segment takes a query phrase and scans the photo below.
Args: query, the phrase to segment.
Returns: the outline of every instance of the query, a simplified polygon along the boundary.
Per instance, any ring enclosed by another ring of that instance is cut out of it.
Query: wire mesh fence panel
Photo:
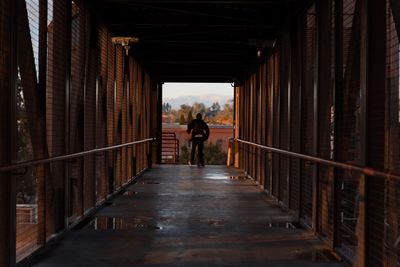
[[[342,57],[343,65],[343,80],[342,97],[335,100],[338,103],[335,117],[337,145],[335,148],[336,156],[339,161],[355,164],[361,164],[362,157],[361,153],[361,114],[360,97],[361,93],[360,82],[360,40],[361,26],[360,1],[346,0],[343,3],[343,9],[338,11],[343,13],[343,45],[343,53]],[[337,177],[339,185],[338,199],[338,212],[340,217],[338,242],[342,253],[352,260],[356,257],[358,242],[358,237],[357,232],[359,220],[358,220],[360,196],[360,175],[349,171],[337,170]]]
[[[85,47],[84,88],[84,150],[90,150],[96,148],[96,127],[97,121],[96,100],[96,79],[98,63],[97,50],[98,49],[97,42],[97,35],[93,34],[96,30],[96,24],[90,25],[91,18],[92,14],[90,13],[89,6],[84,1],[83,8],[85,31]],[[95,205],[97,197],[96,194],[96,182],[95,155],[89,155],[84,158],[83,188],[84,194],[84,199],[83,207],[85,212],[89,210]],[[101,156],[103,157],[103,152]]]
[[[127,138],[128,142],[134,140],[133,133],[134,135],[134,112],[133,114],[134,109],[133,104],[134,106],[134,100],[133,102],[134,94],[134,83],[133,79],[134,79],[133,75],[134,71],[134,62],[133,58],[129,58],[128,65],[127,81],[127,99],[128,97],[127,106],[127,125],[128,129],[127,134]],[[133,168],[132,164],[133,158],[133,148],[128,146],[127,151],[127,167],[128,177],[133,177]]]
[[[107,43],[108,41],[108,46],[107,53],[108,57],[107,80],[107,143],[109,147],[115,144],[114,123],[115,118],[114,114],[115,104],[114,100],[115,96],[115,47],[111,41],[111,35],[108,31]],[[109,151],[107,156],[108,168],[108,189],[110,194],[114,190],[115,186],[115,163],[114,165],[115,157],[115,151]]]
[[[15,145],[15,162],[19,162],[50,158],[130,141],[140,137],[150,137],[152,133],[149,128],[155,117],[150,116],[154,94],[150,93],[152,82],[150,76],[146,74],[145,82],[136,88],[138,93],[135,98],[128,81],[128,68],[124,61],[128,56],[122,46],[115,56],[115,47],[112,43],[110,33],[106,27],[99,26],[92,15],[89,1],[37,0],[16,0],[15,7],[18,15],[14,19],[15,35],[4,32],[12,27],[6,25],[11,19],[1,14],[0,35],[2,43],[2,62],[0,70],[1,84],[8,83],[2,87],[8,88],[11,83],[10,78],[15,79],[15,87],[1,98],[11,102],[7,110],[12,121],[5,123],[7,133],[16,132],[9,141]],[[99,202],[105,199],[107,195],[115,192],[114,179],[118,178],[118,185],[131,179],[133,175],[131,159],[127,154],[128,149],[124,148],[116,151],[66,159],[44,164],[40,163],[14,172],[11,178],[16,183],[12,204],[16,211],[15,240],[15,261],[19,262],[67,228],[77,222]],[[138,118],[141,136],[134,136],[132,129],[135,108],[133,104],[133,98],[138,103],[141,114],[147,114]],[[140,144],[141,158],[140,171],[148,167],[147,156],[150,152],[148,144]],[[14,53],[5,45],[6,37],[15,36]],[[11,73],[11,56],[15,56],[15,73]],[[0,6],[12,10],[3,1]],[[123,85],[115,89],[114,83]],[[122,118],[114,118],[116,113],[120,117],[122,111]],[[3,161],[2,153],[1,165],[8,162]],[[14,244],[12,240],[7,242]]]
[[[387,1],[387,21],[386,25],[387,31],[386,50],[386,102],[387,106],[386,111],[386,146],[387,150],[386,153],[385,168],[394,173],[400,173],[400,151],[399,147],[400,133],[400,118],[399,114],[400,108],[399,92],[400,84],[399,69],[400,55],[399,51],[400,47],[398,31],[398,27],[395,22],[394,13],[390,1]],[[385,219],[386,225],[385,234],[385,239],[386,257],[385,262],[386,266],[400,266],[399,238],[400,228],[400,203],[399,199],[400,189],[400,182],[396,181],[388,181],[385,185]]]
[[[267,102],[268,104],[267,95],[267,63],[264,63],[260,69],[260,92],[261,96],[259,101],[260,109],[260,122],[261,132],[260,143],[266,146],[267,142]],[[267,189],[266,183],[268,166],[267,161],[267,155],[266,151],[262,150],[260,152],[261,155],[259,164],[261,173],[261,184],[264,190]]]
[[[336,152],[338,160],[354,164],[360,162],[360,140],[361,135],[360,112],[360,53],[360,1],[350,0],[345,0],[343,3],[343,10],[337,10],[343,13],[343,72],[343,95],[346,96],[343,100],[339,99],[335,101],[341,101],[342,108],[338,110],[337,116],[335,116],[337,120],[337,143]],[[340,185],[338,197],[340,201],[338,211],[340,215],[339,238],[340,247],[345,255],[351,259],[355,259],[358,242],[357,238],[358,208],[360,198],[359,191],[359,182],[360,176],[351,172],[339,170],[337,173]]]
[[[108,45],[107,38],[108,34],[107,30],[103,25],[99,25],[97,36],[98,40],[98,73],[96,95],[97,93],[97,110],[96,143],[96,147],[103,147],[107,146],[107,79],[108,57]],[[97,202],[103,201],[107,195],[108,189],[107,178],[107,159],[106,157],[107,153],[103,153],[100,155],[96,155],[96,188]]]
[[[127,136],[129,129],[127,113],[128,109],[127,105],[128,101],[129,94],[128,93],[128,84],[126,75],[129,63],[125,55],[125,49],[123,49],[123,54],[122,79],[122,99],[121,108],[122,116],[121,141],[122,143],[126,143],[128,139]],[[127,149],[129,148],[123,148],[121,152],[122,154],[122,160],[121,164],[122,168],[122,183],[124,184],[131,178],[128,176],[127,155]]]
[[[294,27],[293,28],[291,51],[292,55],[291,68],[291,81],[290,102],[291,106],[290,113],[291,120],[290,121],[290,128],[291,132],[290,139],[290,149],[295,152],[300,153],[301,149],[301,100],[301,63],[301,47],[302,25],[298,23],[301,19],[297,19]],[[300,200],[301,184],[300,159],[294,158],[290,158],[290,208],[298,212],[300,209]]]
[[[281,96],[280,87],[280,55],[278,51],[276,51],[273,56],[273,89],[273,138],[272,136],[273,142],[273,147],[280,147],[280,100]],[[271,192],[273,196],[278,197],[279,195],[279,177],[280,158],[278,154],[274,153],[272,155],[272,192]]]
[[[123,49],[121,45],[116,45],[115,64],[115,95],[114,104],[115,102],[114,111],[114,125],[115,137],[114,144],[121,144],[122,140],[122,132],[123,122],[122,107],[123,85],[123,69],[124,53]],[[122,184],[123,179],[122,156],[122,149],[115,152],[116,156],[115,161],[115,174],[116,174],[115,178],[116,188],[119,188]]]
[[[267,123],[267,139],[266,141],[268,146],[273,146],[273,92],[272,87],[273,89],[273,61],[269,59],[268,63],[267,74],[267,115],[266,114],[267,118],[266,117]],[[267,153],[267,159],[266,163],[267,169],[266,184],[266,188],[270,194],[272,191],[272,153]]]
[[[305,19],[303,33],[304,31],[304,41],[303,51],[304,55],[303,66],[302,102],[301,121],[302,130],[301,135],[301,141],[302,145],[301,150],[303,154],[313,155],[314,151],[314,129],[315,125],[314,118],[314,90],[315,58],[316,54],[315,45],[316,26],[315,9],[315,3],[307,12]],[[301,208],[300,213],[305,222],[311,226],[311,222],[313,210],[313,174],[315,166],[314,166],[303,160],[302,162],[301,177]]]
[[[290,140],[289,142],[291,128],[289,124],[290,120],[290,104],[289,97],[291,88],[290,79],[291,49],[290,36],[289,32],[282,35],[281,62],[280,71],[281,75],[280,80],[281,80],[280,91],[281,96],[280,97],[280,149],[290,150]],[[289,206],[289,169],[289,158],[285,156],[280,156],[279,187],[279,199],[284,202],[286,206]]]
[[[71,83],[68,94],[68,111],[69,119],[68,124],[69,136],[68,151],[71,153],[82,151],[84,147],[84,88],[85,47],[85,28],[84,15],[80,6],[72,2],[71,23],[71,57],[70,59]],[[68,201],[68,212],[71,224],[83,214],[83,198],[84,194],[83,181],[83,158],[77,158],[68,162]]]
[[[31,160],[38,156],[43,147],[38,147],[37,141],[40,137],[39,132],[34,128],[35,122],[40,116],[38,106],[38,95],[36,94],[38,81],[38,74],[39,28],[39,1],[18,1],[17,7],[19,12],[17,42],[21,45],[18,54],[18,70],[15,105],[16,115],[16,127],[17,161],[24,161]],[[44,216],[38,213],[38,189],[37,176],[44,176],[42,168],[28,168],[22,173],[14,177],[16,181],[16,256],[17,263],[36,249],[41,244],[38,244],[38,233],[39,229],[38,220],[38,216]]]
[[[333,86],[335,79],[335,59],[334,55],[335,45],[334,35],[335,31],[335,0],[320,3],[319,10],[321,19],[319,21],[321,26],[318,33],[319,51],[320,55],[318,61],[319,68],[318,75],[318,156],[325,159],[332,159],[333,153],[333,148],[331,144],[334,133],[333,126]],[[334,171],[333,167],[319,164],[318,167],[318,224],[317,226],[319,234],[328,240],[333,240],[333,225],[332,223],[334,214],[334,194],[333,179]]]

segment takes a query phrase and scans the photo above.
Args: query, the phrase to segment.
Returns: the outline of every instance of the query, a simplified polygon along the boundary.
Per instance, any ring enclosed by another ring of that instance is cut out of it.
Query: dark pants
[[[204,153],[203,155],[204,141],[202,140],[197,140],[193,138],[192,143],[191,157],[191,161],[192,165],[194,163],[194,159],[196,147],[198,147],[197,150],[197,164],[199,165],[203,165],[204,167]]]

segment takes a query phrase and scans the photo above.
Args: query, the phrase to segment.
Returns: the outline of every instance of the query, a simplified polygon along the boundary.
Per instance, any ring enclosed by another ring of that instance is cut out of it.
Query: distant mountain
[[[186,104],[191,105],[196,102],[200,103],[204,103],[206,107],[212,106],[211,105],[215,102],[219,102],[222,108],[224,104],[228,101],[233,99],[233,96],[222,95],[214,94],[206,94],[208,95],[196,96],[181,96],[174,98],[164,98],[163,101],[165,103],[169,103],[172,107],[174,109],[179,109],[181,104]]]

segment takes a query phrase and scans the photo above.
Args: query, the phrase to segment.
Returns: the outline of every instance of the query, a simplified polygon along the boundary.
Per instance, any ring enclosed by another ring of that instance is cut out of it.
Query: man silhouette
[[[200,166],[204,166],[204,153],[203,155],[204,142],[208,139],[209,135],[209,128],[206,123],[202,120],[202,116],[199,112],[196,116],[196,119],[193,119],[187,126],[187,132],[188,134],[192,133],[192,141],[191,158],[189,162],[189,166],[190,164],[191,166],[194,161],[194,157],[196,148],[197,146],[197,164],[200,168]]]

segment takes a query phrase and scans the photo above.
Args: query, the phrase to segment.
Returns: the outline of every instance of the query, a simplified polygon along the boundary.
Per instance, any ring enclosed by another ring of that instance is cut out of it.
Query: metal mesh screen
[[[290,150],[290,141],[289,143],[290,135],[290,103],[289,99],[290,93],[290,78],[291,66],[290,39],[290,35],[291,34],[287,33],[282,36],[281,61],[282,62],[280,70],[281,74],[280,99],[280,145],[279,147],[286,150]],[[289,183],[289,158],[285,156],[280,156],[279,187],[279,199],[284,202],[288,206],[289,204],[289,189],[288,191]]]
[[[273,147],[279,147],[280,145],[280,86],[280,54],[276,51],[273,56],[274,57],[273,74],[273,123]],[[279,162],[280,156],[275,153],[272,156],[272,194],[277,197],[279,197],[279,169],[280,165]]]
[[[37,156],[40,148],[36,144],[33,148],[32,142],[38,141],[39,133],[35,128],[33,120],[39,118],[38,101],[36,93],[38,77],[39,17],[39,5],[38,1],[18,1],[18,10],[21,14],[18,21],[18,29],[17,40],[21,46],[18,52],[18,73],[16,91],[16,117],[17,135],[16,139],[17,147],[17,160],[22,161],[31,160]],[[38,236],[39,226],[38,217],[43,215],[39,214],[38,203],[38,189],[37,176],[43,176],[43,172],[42,168],[27,168],[24,173],[15,177],[16,181],[16,245],[17,261],[30,253],[38,247]]]
[[[337,123],[338,138],[337,155],[339,160],[351,163],[355,163],[360,162],[360,103],[359,99],[360,93],[360,64],[359,60],[360,56],[360,12],[359,1],[349,0],[343,1],[343,51],[343,89],[344,99],[336,101],[342,101],[343,108],[337,112],[338,125]],[[339,229],[340,229],[339,239],[340,246],[345,254],[350,258],[354,258],[357,246],[357,237],[356,232],[358,213],[358,194],[359,176],[346,171],[338,171],[338,178],[340,185],[339,192],[341,201],[339,205],[340,223]]]
[[[335,29],[335,1],[328,1],[327,4],[321,4],[319,7],[320,12],[319,17],[319,22],[325,26],[319,28],[319,42],[324,45],[319,46],[319,60],[318,85],[319,85],[318,94],[318,156],[325,159],[333,159],[333,149],[332,145],[334,133],[333,125],[334,121],[333,106],[333,90],[332,86],[335,80],[335,55],[334,51],[335,47],[335,41],[334,37]],[[324,165],[318,165],[318,214],[319,218],[318,223],[318,230],[321,235],[329,240],[333,240],[333,225],[329,223],[333,221],[334,211],[333,209],[334,205],[333,196],[334,192],[333,179],[334,171],[333,167]]]
[[[79,6],[72,2],[71,31],[71,82],[68,94],[69,102],[67,107],[69,111],[68,122],[69,135],[68,152],[72,153],[82,151],[83,147],[84,119],[83,121],[84,81],[85,49],[85,25],[83,12]],[[83,158],[77,158],[68,162],[68,182],[67,184],[69,193],[68,197],[69,201],[68,205],[70,221],[72,223],[83,214],[83,198],[84,194],[83,183]]]
[[[316,29],[315,6],[314,4],[308,11],[306,17],[304,28],[304,46],[303,50],[304,56],[302,94],[302,100],[301,107],[302,105],[301,117],[302,115],[301,123],[302,127],[301,140],[302,145],[301,150],[303,154],[313,155],[314,151],[314,89],[315,61],[316,50],[315,49],[315,33]],[[302,161],[301,180],[301,199],[302,203],[301,208],[301,215],[305,220],[307,224],[311,225],[313,198],[313,170],[314,166],[310,165],[308,162]]]
[[[18,0],[16,5],[18,13],[17,32],[17,69],[15,93],[16,99],[12,103],[15,114],[15,127],[16,161],[34,160],[63,155],[150,137],[156,131],[151,128],[157,118],[149,115],[156,106],[151,104],[156,95],[150,93],[153,85],[151,77],[142,70],[138,73],[138,65],[121,45],[112,43],[111,33],[94,19],[89,1],[31,0]],[[46,164],[40,164],[18,171],[14,178],[16,182],[16,262],[21,260],[43,245],[61,231],[76,223],[120,186],[148,167],[149,143],[138,147],[127,148]],[[140,163],[136,163],[132,155],[136,149]],[[133,164],[138,164],[134,171]]]
[[[291,84],[290,98],[291,110],[290,131],[291,129],[290,142],[290,150],[299,153],[301,150],[301,109],[301,68],[302,61],[301,60],[301,32],[302,28],[301,23],[296,23],[293,29],[292,44],[292,55]],[[301,184],[300,159],[292,158],[290,160],[290,208],[297,211],[300,209],[300,188]],[[297,19],[297,21],[301,21],[301,19]]]
[[[123,76],[124,52],[122,46],[116,46],[115,61],[115,93],[114,98],[115,96],[114,102],[115,106],[114,107],[114,139],[115,137],[114,144],[121,144],[122,140],[122,132],[123,122],[122,107],[123,85]],[[122,185],[123,181],[122,155],[123,151],[119,149],[116,153],[116,159],[115,157],[116,163],[115,178],[116,188],[118,188]]]
[[[84,88],[84,114],[83,118],[84,124],[84,150],[90,150],[96,148],[96,135],[97,117],[98,115],[96,109],[96,80],[98,65],[98,52],[96,28],[95,25],[90,25],[90,21],[92,20],[91,15],[88,11],[88,6],[84,2],[82,9],[82,13],[85,19],[84,23],[85,33],[85,60],[86,58],[84,73],[85,77]],[[83,175],[84,179],[83,185],[84,193],[84,202],[83,207],[86,212],[88,210],[96,204],[96,189],[97,191],[96,182],[96,169],[99,168],[101,170],[102,165],[96,165],[95,155],[89,155],[84,158],[84,171]]]
[[[97,37],[98,35],[98,72],[96,96],[97,98],[96,143],[97,147],[103,147],[107,146],[107,117],[108,113],[107,100],[108,95],[107,94],[108,54],[108,30],[104,27],[99,27]],[[107,176],[108,172],[107,158],[104,153],[101,155],[96,156],[96,185],[97,202],[102,201],[107,196],[108,190]]]
[[[385,167],[391,172],[400,173],[400,151],[399,147],[400,133],[400,118],[399,114],[400,108],[399,94],[400,82],[399,71],[400,55],[399,51],[400,47],[398,31],[398,26],[395,22],[393,8],[388,0],[387,3],[387,18],[386,65],[386,101],[387,105],[386,114],[386,130],[387,128],[386,138],[387,142],[386,161]],[[400,181],[386,181],[385,197],[386,201],[385,212],[386,231],[385,241],[387,257],[386,262],[387,266],[399,266],[400,262],[398,246],[398,240],[400,229],[400,212],[399,205]]]

